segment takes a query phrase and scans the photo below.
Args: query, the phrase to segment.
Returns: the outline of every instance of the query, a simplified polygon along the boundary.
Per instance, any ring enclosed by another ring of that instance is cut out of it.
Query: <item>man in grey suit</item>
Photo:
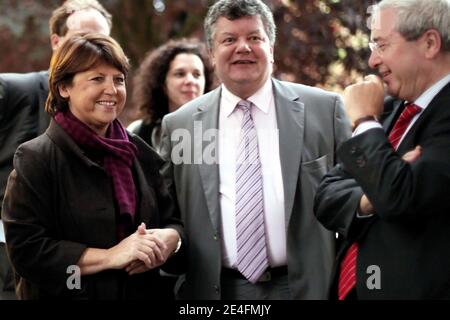
[[[271,77],[276,29],[270,9],[261,0],[220,0],[209,9],[205,22],[207,43],[216,72],[222,84],[219,88],[188,103],[163,119],[163,145],[162,154],[169,164],[165,173],[175,190],[187,233],[188,248],[187,268],[184,283],[180,283],[179,297],[186,299],[326,299],[335,254],[334,235],[322,227],[314,217],[312,207],[316,188],[321,178],[335,163],[335,149],[350,136],[350,125],[342,109],[342,103],[338,95],[315,88],[276,80]],[[252,163],[247,166],[252,170],[243,172],[242,165],[248,160]],[[260,221],[255,227],[252,221]]]

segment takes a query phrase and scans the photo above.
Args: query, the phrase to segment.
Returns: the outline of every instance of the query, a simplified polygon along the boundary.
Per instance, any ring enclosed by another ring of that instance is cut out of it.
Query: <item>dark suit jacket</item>
[[[129,276],[122,270],[108,270],[81,278],[81,289],[69,290],[66,284],[68,277],[67,268],[72,265],[76,265],[86,247],[99,248],[110,248],[118,243],[116,228],[117,213],[111,180],[102,167],[90,160],[58,124],[52,122],[46,133],[20,146],[15,154],[14,163],[15,170],[11,173],[5,194],[3,218],[6,235],[8,253],[14,268],[20,277],[18,289],[20,297],[26,299],[140,299],[163,298],[158,291],[159,281],[159,273],[157,268],[139,275]],[[183,237],[182,227],[167,187],[159,173],[159,169],[163,163],[159,156],[138,137],[133,135],[129,138],[138,148],[137,158],[134,159],[133,168],[138,198],[138,203],[135,221],[136,228],[143,221],[148,228],[175,227]]]
[[[391,146],[386,133],[390,131],[403,108],[401,101],[394,102],[392,113],[383,122],[384,131],[380,129],[372,129],[347,141],[338,151],[342,163],[338,164],[322,181],[316,196],[315,209],[317,217],[328,229],[338,232],[346,238],[342,250],[343,254],[350,243],[357,241],[360,247],[357,263],[357,295],[359,299],[450,299],[450,257],[447,253],[450,246],[450,204],[448,200],[450,185],[450,85],[447,85],[433,100],[407,134],[395,153]],[[360,219],[355,216],[361,197],[364,192],[373,204],[376,214],[370,218]],[[423,154],[416,162],[409,164],[402,160],[401,156],[418,145],[422,146]],[[370,276],[374,275],[369,266],[378,266],[380,271],[381,289],[371,289],[367,285]],[[337,293],[334,287],[332,294]]]
[[[341,100],[337,94],[306,86],[272,79],[277,121],[279,132],[279,147],[284,193],[288,275],[290,292],[293,299],[326,299],[335,254],[334,235],[319,224],[312,212],[314,195],[321,178],[336,163],[335,152],[338,146],[350,136],[350,125],[344,113]],[[221,299],[220,283],[222,264],[219,187],[219,166],[217,162],[209,163],[206,158],[201,158],[203,152],[207,155],[211,155],[214,148],[217,156],[217,139],[202,139],[201,134],[209,130],[218,128],[221,87],[190,102],[164,118],[162,126],[163,134],[161,155],[169,161],[173,160],[172,154],[185,153],[191,162],[174,163],[166,173],[173,182],[189,242],[186,281],[180,296],[187,299]],[[179,134],[186,134],[185,149],[180,151]],[[199,127],[204,131],[197,132]]]
[[[13,168],[13,156],[18,146],[22,143],[36,137],[44,132],[48,125],[51,118],[45,113],[44,108],[48,93],[48,71],[44,71],[22,74],[0,74],[0,211],[8,176]]]

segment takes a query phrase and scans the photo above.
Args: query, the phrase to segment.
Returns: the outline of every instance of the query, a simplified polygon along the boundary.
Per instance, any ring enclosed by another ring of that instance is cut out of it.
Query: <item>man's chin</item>
[[[254,79],[250,78],[248,74],[244,75],[234,77],[231,79],[234,83],[239,84],[245,85],[246,84],[254,82]]]
[[[390,85],[387,83],[385,83],[385,93],[390,96],[393,97],[398,97],[398,93],[399,95],[398,89],[392,87],[392,85]]]

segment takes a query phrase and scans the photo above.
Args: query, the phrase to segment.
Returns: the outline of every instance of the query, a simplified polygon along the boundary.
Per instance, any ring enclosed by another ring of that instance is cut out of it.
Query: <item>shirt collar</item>
[[[434,84],[423,93],[419,96],[419,98],[415,100],[414,104],[418,106],[423,109],[425,109],[431,102],[434,98],[450,81],[450,74],[449,74]]]
[[[262,87],[255,93],[246,100],[252,102],[258,109],[267,114],[268,114],[270,106],[270,102],[273,98],[273,89],[272,84],[271,77],[269,77]],[[232,114],[238,102],[242,100],[240,97],[238,97],[229,91],[223,83],[222,86],[222,97],[226,103],[221,107],[224,114],[228,117]]]

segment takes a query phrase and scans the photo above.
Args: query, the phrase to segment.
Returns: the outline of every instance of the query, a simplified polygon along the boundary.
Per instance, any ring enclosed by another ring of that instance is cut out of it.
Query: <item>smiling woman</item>
[[[213,86],[213,71],[203,44],[194,39],[181,39],[179,40],[172,40],[149,52],[139,68],[134,80],[133,104],[140,110],[139,119],[129,125],[128,130],[140,136],[151,146],[159,152],[161,140],[161,121],[165,115],[176,110],[188,102],[210,91]]]
[[[124,78],[124,74],[115,68],[104,63],[98,63],[100,64],[86,71],[78,73],[73,79],[72,84],[68,85],[62,84],[59,88],[59,94],[70,101],[69,106],[70,111],[79,119],[100,135],[105,136],[107,128],[112,121],[116,119],[118,115],[123,109],[126,96],[126,91]]]
[[[55,116],[59,111],[64,112],[68,109],[77,118],[98,134],[104,136],[108,127],[117,117],[123,109],[126,98],[126,91],[125,78],[129,68],[128,60],[119,45],[111,38],[97,38],[95,44],[84,37],[73,38],[70,46],[65,46],[52,58],[51,65],[49,95],[46,106],[46,111]]]
[[[14,169],[9,178],[3,208],[3,216],[9,256],[19,279],[17,294],[21,299],[46,299],[50,298],[77,299],[165,299],[157,289],[161,287],[160,266],[179,265],[180,254],[174,255],[182,243],[183,229],[172,201],[172,197],[159,173],[162,162],[158,155],[139,138],[129,136],[117,118],[124,106],[126,98],[126,79],[129,66],[127,58],[117,42],[108,36],[93,34],[69,38],[52,58],[49,74],[49,94],[45,108],[53,117],[48,129],[43,135],[20,146],[15,154]],[[81,276],[73,286],[72,277]],[[172,274],[178,270],[168,269]],[[165,264],[170,256],[171,263]]]

